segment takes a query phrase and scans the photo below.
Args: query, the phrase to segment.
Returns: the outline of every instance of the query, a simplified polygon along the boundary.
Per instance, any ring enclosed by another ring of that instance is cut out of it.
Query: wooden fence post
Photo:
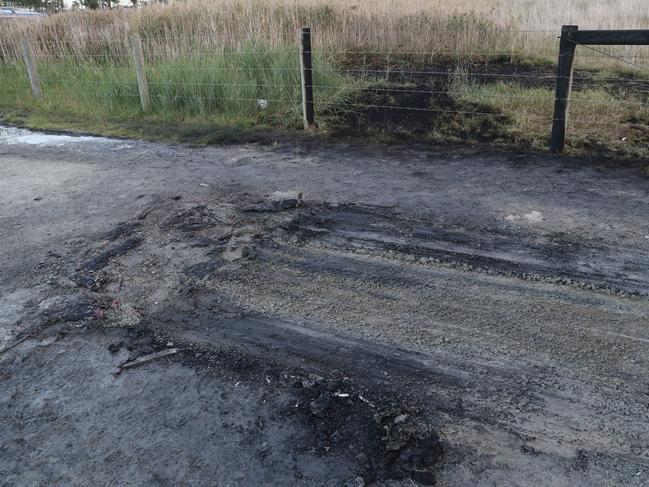
[[[557,69],[555,103],[550,146],[551,151],[555,153],[559,153],[563,152],[565,145],[568,117],[568,112],[572,83],[574,60],[574,56],[577,44],[575,40],[578,30],[578,26],[570,25],[563,25],[561,33],[559,55]]]
[[[21,47],[22,53],[27,70],[33,95],[36,99],[41,99],[43,95],[37,69],[37,67],[29,41],[26,38],[21,41]]]
[[[310,28],[303,28],[301,32],[301,57],[300,55],[301,67],[302,97],[304,126],[305,130],[311,130],[317,128],[314,119],[313,74],[311,44],[311,33]]]
[[[150,107],[150,99],[144,61],[144,57],[141,40],[139,36],[132,36],[130,41],[136,72],[139,91],[142,109],[146,113]]]

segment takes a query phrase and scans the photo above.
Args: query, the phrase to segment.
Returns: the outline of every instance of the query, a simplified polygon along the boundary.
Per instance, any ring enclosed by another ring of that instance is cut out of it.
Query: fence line
[[[420,112],[441,113],[478,116],[484,116],[496,118],[507,118],[509,115],[505,113],[489,112],[428,108],[386,105],[338,102],[315,102],[319,107],[326,106],[331,107],[338,106],[342,108],[354,107],[365,108],[376,108],[405,111]],[[173,100],[177,99],[190,100],[233,101],[260,102],[261,101],[281,103],[287,101],[284,99],[274,99],[270,98],[261,100],[257,98],[210,97],[197,95],[193,96],[171,95],[151,95],[151,98],[158,99]],[[588,124],[615,126],[621,126],[641,128],[649,132],[649,125],[645,124],[626,122],[616,122],[588,121]],[[66,89],[64,94],[85,95],[94,95],[85,91],[75,91]],[[139,98],[139,94],[120,93],[119,97]],[[106,94],[105,97],[110,98],[112,94]],[[549,121],[559,121],[554,118]]]
[[[472,57],[481,56],[497,58],[528,58],[528,54],[521,52],[482,52],[420,51],[416,52],[400,51],[314,51],[313,53],[319,55],[328,55],[341,56],[354,55],[390,57],[409,56],[418,56],[423,58],[450,57]],[[198,51],[186,52],[177,51],[169,52],[153,52],[149,51],[145,53],[145,58],[159,58],[171,60],[182,58],[194,58],[222,56],[241,56],[279,54],[296,55],[299,50],[274,50],[252,51],[223,51],[215,50],[210,52],[202,52]],[[77,61],[87,59],[102,59],[110,61],[117,59],[128,59],[132,56],[128,53],[92,54],[83,53],[73,54],[50,54],[34,53],[35,59],[43,61],[53,61],[70,59]],[[642,70],[648,70],[649,64],[645,66],[635,63],[629,62],[628,59],[649,59],[649,55],[642,55],[626,56],[626,59],[612,54],[602,52],[602,55],[579,55],[580,59],[612,59]],[[566,55],[559,55],[559,59]]]
[[[645,123],[628,123],[632,116],[621,110],[635,110],[645,116],[649,103],[649,80],[609,75],[571,75],[570,80],[579,82],[578,89],[604,88],[603,83],[618,84],[641,98],[631,100],[610,95],[611,99],[580,96],[539,95],[487,91],[496,82],[506,83],[505,90],[517,87],[546,89],[562,75],[522,72],[493,72],[493,68],[502,69],[499,65],[484,66],[484,72],[477,64],[455,65],[446,69],[435,66],[409,69],[398,65],[400,56],[419,56],[433,59],[442,57],[485,56],[513,58],[528,56],[512,47],[511,51],[387,50],[322,50],[298,45],[298,32],[291,31],[296,40],[295,48],[275,49],[256,49],[253,42],[249,49],[227,49],[223,46],[210,51],[203,45],[200,50],[191,50],[191,46],[166,51],[154,46],[147,48],[154,38],[146,38],[138,40],[141,52],[137,52],[137,45],[116,41],[107,48],[119,47],[120,51],[101,53],[48,53],[37,50],[32,55],[34,64],[42,63],[42,77],[36,80],[45,87],[44,96],[56,92],[57,84],[61,94],[108,98],[117,101],[121,98],[139,98],[144,112],[160,101],[192,100],[199,102],[243,102],[264,110],[268,103],[299,105],[298,90],[302,93],[315,90],[315,99],[302,99],[302,107],[310,104],[321,109],[333,108],[390,110],[470,116],[506,118],[510,116],[506,102],[527,101],[548,102],[548,114],[552,101],[568,104],[568,100],[585,107],[598,107],[594,113],[600,116],[609,115],[619,119],[613,122],[589,119],[588,124],[649,129]],[[649,69],[629,59],[649,59],[643,55],[620,56],[585,45],[596,54],[579,58],[612,59],[644,71]],[[242,65],[244,55],[266,63],[266,57],[279,54],[294,57],[295,66],[280,65],[276,66],[254,64]],[[163,61],[195,61],[201,57],[222,57],[226,62],[212,66],[166,66]],[[304,64],[304,56],[316,55],[312,73],[317,80],[305,79],[304,74],[312,69]],[[328,61],[335,56],[375,56],[381,59],[347,59],[345,63]],[[546,119],[553,125],[576,126],[555,113]],[[57,61],[72,62],[65,77],[56,76]],[[450,97],[458,107],[417,106],[426,103],[444,103],[444,97]],[[3,76],[0,69],[0,79],[25,83],[34,77]],[[69,76],[77,70],[103,79],[80,79]],[[573,61],[574,54],[561,52],[558,56],[559,63]],[[236,73],[240,73],[257,82],[236,82]],[[394,67],[376,67],[381,62],[390,63],[392,55],[396,58]],[[67,44],[83,50],[89,47],[70,40]],[[327,84],[327,76],[339,76],[337,84]],[[439,77],[429,89],[425,89],[430,77]],[[190,80],[176,80],[181,73],[189,76]],[[109,73],[119,77],[124,73],[124,79],[109,79]],[[306,126],[314,127],[313,112]],[[89,87],[86,91],[74,90],[78,85]],[[237,90],[242,97],[226,96]],[[557,32],[531,30],[517,33]],[[467,85],[466,89],[457,89],[455,83]],[[177,39],[196,39],[202,36],[188,36]],[[396,86],[372,86],[384,82]],[[32,91],[37,95],[36,85],[32,82]],[[302,75],[302,86],[298,81],[297,74]],[[256,35],[248,40],[262,40]],[[476,109],[462,109],[462,104]],[[291,81],[277,83],[274,79]],[[132,91],[137,85],[139,94]],[[231,76],[233,81],[222,80]],[[403,83],[415,85],[408,88]],[[539,116],[545,116],[542,109]]]
[[[473,96],[479,98],[488,98],[518,100],[535,100],[552,101],[555,97],[550,93],[546,96],[498,94],[483,93],[477,94],[464,91],[411,89],[374,87],[370,86],[363,88],[364,92],[372,92],[400,93],[411,94],[427,94],[457,96]],[[299,87],[293,84],[268,84],[258,83],[252,84],[230,83],[198,82],[178,82],[161,80],[148,80],[148,85],[169,86],[189,86],[222,87],[267,88],[293,88],[297,90]],[[616,99],[604,100],[598,100],[576,97],[570,101],[584,104],[603,105],[626,105],[634,107],[649,107],[649,103],[638,101],[632,101]],[[96,80],[77,80],[73,78],[41,78],[41,82],[45,83],[66,82],[72,84],[78,83],[104,86],[111,82]],[[322,90],[331,90],[340,88],[330,86],[313,84],[312,88]],[[124,81],[120,80],[118,85],[137,86],[138,81]],[[24,78],[10,78],[15,80],[28,81]],[[649,94],[648,90],[638,92]]]
[[[434,76],[458,76],[514,79],[518,78],[522,79],[549,80],[556,80],[556,75],[538,75],[519,73],[493,73],[470,71],[431,71],[421,70],[387,69],[378,70],[374,69],[350,68],[320,68],[314,71],[319,72],[348,73],[365,73],[391,75],[402,74],[433,75]],[[629,83],[633,84],[646,83],[649,88],[649,79],[636,79],[625,77],[599,76],[573,76],[573,80],[584,82],[602,82]],[[228,68],[229,71],[259,71],[264,72],[268,71],[299,72],[299,67],[292,68],[260,67]],[[93,65],[91,66],[84,66],[80,69],[90,68],[96,71],[106,71],[125,70],[132,71],[132,67],[115,65],[111,66]],[[193,67],[191,72],[214,72],[214,68],[207,68]]]

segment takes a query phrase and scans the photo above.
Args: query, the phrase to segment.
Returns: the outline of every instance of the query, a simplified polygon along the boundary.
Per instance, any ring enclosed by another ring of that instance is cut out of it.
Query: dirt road
[[[261,147],[188,148],[134,141],[46,136],[4,128],[0,133],[0,480],[1,485],[433,485],[649,485],[649,180],[637,168],[605,169],[574,161],[526,155],[471,154],[404,149]]]

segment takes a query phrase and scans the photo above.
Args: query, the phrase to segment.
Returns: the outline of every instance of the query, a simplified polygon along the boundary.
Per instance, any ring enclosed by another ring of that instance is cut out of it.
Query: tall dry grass
[[[165,5],[152,5],[138,10],[88,11],[69,12],[52,16],[42,22],[0,23],[0,52],[4,57],[17,55],[16,40],[29,37],[42,53],[73,52],[83,54],[90,44],[102,46],[102,52],[125,52],[129,35],[139,33],[149,44],[150,49],[171,55],[189,50],[224,48],[234,48],[251,39],[263,39],[268,45],[281,46],[294,44],[297,28],[310,25],[315,31],[314,40],[316,48],[324,50],[368,49],[373,50],[471,53],[475,52],[514,53],[544,55],[552,52],[556,44],[556,35],[562,24],[575,23],[584,28],[649,28],[649,13],[645,0],[313,0],[187,0]]]

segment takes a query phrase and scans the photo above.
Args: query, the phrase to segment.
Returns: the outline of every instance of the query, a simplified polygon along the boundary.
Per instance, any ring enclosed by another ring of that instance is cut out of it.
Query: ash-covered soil
[[[487,104],[462,97],[453,83],[460,81],[460,85],[481,86],[499,84],[509,84],[525,88],[540,88],[554,90],[556,79],[555,64],[536,65],[523,62],[519,63],[509,56],[486,58],[479,62],[448,59],[431,62],[405,57],[389,59],[361,55],[341,59],[337,62],[345,67],[345,73],[370,81],[367,87],[349,101],[350,107],[325,107],[325,113],[337,119],[333,130],[342,135],[352,132],[360,134],[384,134],[397,139],[410,140],[431,137],[438,141],[440,137],[486,142],[508,138],[507,127],[512,123],[510,116]],[[647,80],[625,79],[621,84],[619,78],[629,78],[624,74],[606,77],[592,70],[576,69],[574,74],[573,89],[576,93],[586,90],[598,89],[610,93],[612,99],[632,95],[644,100],[649,84]],[[476,112],[490,116],[475,116]]]
[[[466,155],[400,149],[391,153],[342,147],[316,149],[243,147],[196,149],[130,141],[29,139],[9,130],[0,149],[1,263],[0,292],[0,476],[3,485],[561,485],[646,485],[649,480],[649,332],[649,181],[633,168],[607,170],[568,160],[514,155]]]

